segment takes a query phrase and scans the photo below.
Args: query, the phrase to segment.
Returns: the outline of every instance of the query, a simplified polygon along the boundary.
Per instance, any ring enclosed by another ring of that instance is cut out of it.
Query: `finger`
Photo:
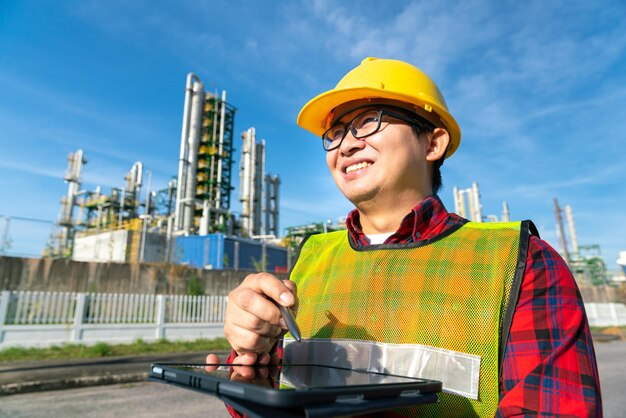
[[[211,371],[218,370],[216,369],[220,366],[217,365],[220,364],[220,360],[217,355],[213,354],[208,354],[205,361],[206,364],[205,369],[207,371]]]
[[[251,352],[248,353],[244,353],[235,357],[233,360],[232,364],[235,365],[245,365],[249,366],[254,365],[257,361],[258,354]]]
[[[295,297],[295,301],[294,302],[290,307],[294,312],[297,312],[298,306],[297,290],[297,286],[296,283],[290,280],[284,280],[283,282],[290,290]]]
[[[254,380],[257,376],[257,371],[255,367],[249,366],[238,366],[233,368],[233,372],[230,377],[230,381],[249,381]]]
[[[236,326],[225,327],[224,331],[225,335],[231,346],[238,354],[251,353],[259,353],[268,352],[276,342],[278,338],[271,338],[262,336],[253,331],[248,330],[244,328]]]
[[[269,353],[265,352],[264,353],[258,354],[256,363],[262,365],[267,365],[269,362],[271,357]]]
[[[264,337],[273,338],[279,336],[286,327],[279,310],[274,304],[263,297],[252,297],[259,300],[240,302],[248,306],[239,306],[237,302],[232,303],[227,309],[227,313],[225,323],[225,328],[232,326],[240,327],[256,333]]]
[[[233,364],[237,364],[242,366],[233,366],[233,373],[231,376],[231,380],[242,380],[238,377],[240,377],[246,380],[253,380],[256,376],[256,371],[255,367],[251,367],[257,363],[258,357],[255,353],[246,353],[233,358]]]
[[[295,299],[294,295],[291,290],[283,281],[268,273],[260,273],[247,276],[241,286],[247,287],[256,292],[264,295],[279,303],[284,306],[290,306],[294,303]]]
[[[290,290],[293,295],[297,295],[297,287],[296,283],[288,279],[287,280],[283,280],[283,284]]]

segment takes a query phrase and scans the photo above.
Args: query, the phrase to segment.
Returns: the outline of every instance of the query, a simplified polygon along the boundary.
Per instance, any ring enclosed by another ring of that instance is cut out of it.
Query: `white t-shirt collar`
[[[388,233],[376,234],[372,234],[366,235],[366,236],[369,241],[371,245],[382,244],[386,241],[385,240],[393,234],[393,232]]]

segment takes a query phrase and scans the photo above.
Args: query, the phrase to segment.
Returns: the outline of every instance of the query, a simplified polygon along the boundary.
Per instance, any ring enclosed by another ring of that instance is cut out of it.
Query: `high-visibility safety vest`
[[[357,245],[350,240],[346,230],[311,236],[303,243],[290,277],[297,285],[298,305],[296,318],[303,340],[298,344],[287,334],[284,340],[283,362],[332,365],[392,374],[433,379],[443,381],[443,392],[436,404],[418,406],[394,411],[402,416],[494,416],[499,398],[499,377],[501,361],[524,271],[529,238],[536,230],[530,221],[505,223],[464,223],[433,239],[405,244]]]

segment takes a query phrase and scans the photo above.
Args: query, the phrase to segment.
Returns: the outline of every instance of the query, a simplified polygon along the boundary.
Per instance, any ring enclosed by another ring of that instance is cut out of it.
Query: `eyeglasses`
[[[326,151],[330,151],[339,147],[349,130],[355,139],[361,139],[365,138],[377,132],[388,123],[383,124],[383,116],[386,116],[401,120],[417,128],[419,132],[427,132],[436,129],[432,124],[426,121],[411,117],[385,109],[378,109],[376,110],[368,110],[361,113],[356,116],[348,123],[336,123],[322,135],[323,146]]]

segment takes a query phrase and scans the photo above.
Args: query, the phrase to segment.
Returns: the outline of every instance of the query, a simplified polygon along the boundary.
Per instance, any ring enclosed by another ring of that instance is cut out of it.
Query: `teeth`
[[[362,163],[355,164],[350,166],[346,168],[346,173],[349,173],[353,171],[361,169],[367,167],[371,166],[372,164],[368,162],[360,162]]]

